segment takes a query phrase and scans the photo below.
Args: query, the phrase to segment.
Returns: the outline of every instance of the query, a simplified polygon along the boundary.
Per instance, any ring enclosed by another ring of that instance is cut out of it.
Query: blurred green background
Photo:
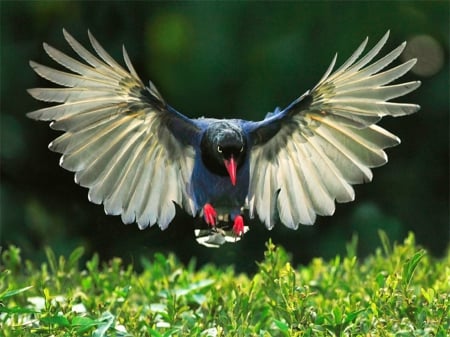
[[[262,259],[265,241],[270,237],[293,255],[295,263],[305,263],[314,256],[332,257],[342,252],[354,233],[359,237],[359,252],[363,257],[379,244],[377,230],[384,229],[392,240],[402,240],[408,231],[414,231],[419,243],[438,256],[445,251],[449,239],[449,2],[412,2],[261,2],[56,2],[51,1],[21,2],[1,2],[1,218],[0,239],[2,246],[17,244],[27,257],[40,261],[43,257],[43,245],[49,245],[58,253],[66,253],[81,244],[91,252],[97,251],[102,258],[121,256],[128,261],[137,261],[141,254],[150,256],[156,251],[174,251],[183,262],[195,257],[198,263],[234,264],[239,271],[254,271],[256,260]],[[251,222],[251,230],[241,242],[218,249],[208,249],[197,244],[192,236],[193,219],[180,212],[168,230],[162,232],[156,227],[141,231],[134,225],[123,226],[119,217],[105,216],[102,207],[87,202],[87,190],[73,183],[73,174],[58,167],[59,155],[48,150],[46,145],[58,135],[45,124],[26,119],[25,113],[44,106],[25,93],[27,88],[48,85],[27,66],[30,59],[49,65],[56,65],[42,50],[43,41],[74,56],[61,34],[63,27],[88,47],[87,28],[91,31],[105,48],[121,62],[121,48],[124,43],[136,69],[144,81],[151,79],[172,106],[191,117],[204,116],[260,119],[277,106],[283,107],[315,84],[327,68],[335,52],[339,52],[338,64],[342,63],[367,35],[370,47],[390,28],[392,36],[383,52],[389,51],[405,40],[412,42],[405,58],[419,57],[418,66],[403,79],[423,81],[421,88],[402,100],[422,105],[420,113],[399,119],[385,119],[380,124],[402,138],[402,145],[388,150],[389,164],[375,170],[373,183],[356,186],[356,202],[338,205],[334,217],[320,217],[314,226],[303,226],[294,232],[279,225],[269,232],[257,221]]]

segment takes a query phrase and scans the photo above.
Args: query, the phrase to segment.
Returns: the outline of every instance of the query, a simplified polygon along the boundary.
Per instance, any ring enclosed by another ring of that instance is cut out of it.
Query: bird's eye
[[[220,145],[217,147],[217,151],[220,153],[224,152],[223,151],[222,147]]]

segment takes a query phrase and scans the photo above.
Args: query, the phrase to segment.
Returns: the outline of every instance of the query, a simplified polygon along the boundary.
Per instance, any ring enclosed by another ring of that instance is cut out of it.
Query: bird
[[[368,42],[367,37],[343,64],[335,70],[337,54],[318,83],[284,108],[278,107],[258,121],[241,119],[189,118],[169,105],[152,82],[145,86],[134,69],[124,45],[122,49],[125,68],[113,59],[88,30],[88,38],[94,51],[89,51],[63,28],[64,38],[77,55],[78,60],[43,42],[44,51],[65,70],[59,70],[30,60],[30,66],[40,77],[59,86],[27,89],[34,99],[55,104],[30,112],[26,115],[35,120],[50,122],[50,128],[64,132],[49,144],[49,149],[61,154],[60,166],[75,173],[75,182],[89,189],[88,199],[95,204],[103,204],[106,215],[120,215],[124,224],[137,223],[140,230],[157,224],[162,230],[166,229],[176,215],[177,206],[204,223],[207,229],[195,232],[199,242],[211,246],[219,246],[225,242],[238,241],[249,229],[244,222],[244,212],[251,218],[257,217],[270,230],[279,222],[291,229],[315,223],[317,215],[328,216],[334,213],[336,204],[355,200],[353,185],[372,181],[372,169],[388,162],[385,149],[400,144],[400,138],[376,124],[385,116],[404,116],[419,111],[420,105],[390,101],[411,92],[420,86],[420,81],[396,82],[398,78],[406,74],[416,63],[416,58],[388,67],[405,49],[406,41],[374,62],[389,37],[389,31],[363,56]]]

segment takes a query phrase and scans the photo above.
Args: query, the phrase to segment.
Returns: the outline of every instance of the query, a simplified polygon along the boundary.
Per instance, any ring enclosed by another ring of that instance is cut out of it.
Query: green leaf
[[[26,291],[34,287],[32,286],[26,286],[28,287],[20,288],[21,289],[8,290],[0,294],[0,300],[3,300],[10,297]]]
[[[402,282],[405,288],[407,288],[408,287],[410,283],[417,266],[420,261],[425,255],[426,254],[424,250],[419,250],[421,251],[416,252],[413,256],[404,263],[402,277]]]
[[[289,329],[289,325],[285,322],[275,319],[273,321],[276,326],[283,332],[287,333]]]
[[[151,337],[163,337],[163,335],[161,333],[154,329],[150,329],[149,332]]]
[[[363,312],[367,310],[366,309],[362,309],[360,310],[348,313],[345,317],[343,324],[346,325],[351,322],[355,320],[358,315]]]
[[[378,230],[378,235],[380,239],[384,253],[386,256],[390,256],[392,254],[392,250],[389,238],[385,231],[381,230]]]
[[[41,323],[48,325],[56,325],[64,327],[66,327],[70,326],[70,323],[67,318],[61,315],[55,315],[57,316],[52,316],[42,317],[40,320]]]
[[[172,328],[174,329],[170,329],[163,334],[162,337],[170,337],[174,335],[175,334],[181,330],[177,328]]]
[[[57,261],[57,260],[53,251],[49,246],[45,247],[45,252],[50,268],[53,274],[56,274],[58,269],[57,266],[58,266]]]
[[[71,323],[73,327],[76,327],[77,331],[77,332],[81,333],[86,331],[91,328],[99,324],[100,322],[91,318],[82,316],[77,316],[73,318]]]
[[[357,256],[358,240],[358,236],[357,234],[353,234],[350,242],[346,244],[346,251],[347,257],[352,258]]]
[[[335,324],[339,324],[342,323],[342,311],[340,307],[336,307],[332,310],[334,318],[334,322]]]
[[[211,285],[215,283],[215,280],[211,279],[206,279],[198,282],[192,283],[188,285],[188,287],[180,289],[176,289],[175,291],[175,295],[178,296],[184,296],[194,291],[197,291],[203,288]]]
[[[10,308],[2,306],[0,306],[0,313],[3,312],[3,313],[12,314],[29,314],[38,313],[40,312],[32,309],[31,309],[18,306]]]
[[[70,254],[68,261],[68,267],[69,269],[76,268],[80,259],[83,255],[85,250],[84,247],[81,246],[77,248]]]

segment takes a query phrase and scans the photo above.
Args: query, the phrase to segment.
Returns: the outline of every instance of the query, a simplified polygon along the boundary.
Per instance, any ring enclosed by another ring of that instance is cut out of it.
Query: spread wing
[[[388,38],[389,31],[365,56],[359,58],[367,43],[367,38],[346,62],[332,74],[336,56],[325,74],[317,85],[282,111],[278,110],[268,115],[264,121],[253,123],[249,128],[255,144],[251,152],[250,175],[250,183],[248,197],[250,216],[256,214],[270,229],[278,219],[289,228],[297,228],[299,224],[313,224],[317,215],[332,215],[335,209],[335,200],[339,202],[348,202],[354,200],[354,191],[351,185],[371,181],[372,177],[371,168],[386,164],[387,157],[383,149],[399,144],[400,140],[394,135],[375,124],[384,116],[402,116],[416,112],[420,106],[412,104],[389,102],[393,98],[399,97],[412,91],[420,85],[419,81],[396,84],[388,84],[408,72],[415,63],[414,59],[389,69],[383,70],[400,55],[407,43],[404,43],[374,63],[369,64],[378,53]]]
[[[65,131],[62,135],[49,144],[49,149],[63,154],[59,164],[67,170],[75,172],[75,181],[89,190],[89,200],[98,204],[103,203],[106,214],[121,215],[124,223],[138,222],[140,229],[158,223],[162,229],[166,228],[176,214],[174,202],[182,206],[193,216],[196,212],[196,206],[191,196],[189,183],[194,163],[194,150],[189,141],[198,130],[191,120],[178,113],[166,104],[152,82],[148,87],[144,86],[135,71],[124,48],[123,55],[128,71],[123,68],[104,50],[89,32],[89,39],[98,56],[94,56],[69,34],[63,30],[66,41],[84,62],[80,62],[44,43],[44,49],[51,58],[71,72],[65,72],[47,67],[31,61],[30,65],[37,74],[51,82],[61,85],[63,88],[36,88],[28,90],[32,97],[42,101],[61,103],[32,112],[27,115],[35,120],[50,121],[53,129]]]

